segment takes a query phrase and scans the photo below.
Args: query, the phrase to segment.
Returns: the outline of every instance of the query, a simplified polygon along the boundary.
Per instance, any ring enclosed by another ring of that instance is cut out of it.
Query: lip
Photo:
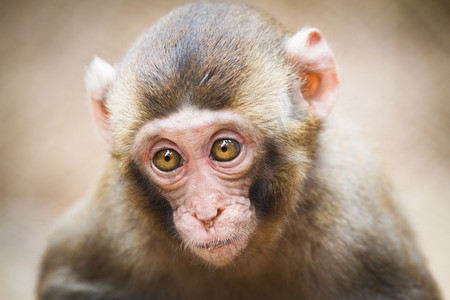
[[[234,236],[226,239],[216,239],[206,243],[197,243],[194,245],[198,248],[205,249],[209,251],[220,248],[227,245],[231,244],[238,238]]]

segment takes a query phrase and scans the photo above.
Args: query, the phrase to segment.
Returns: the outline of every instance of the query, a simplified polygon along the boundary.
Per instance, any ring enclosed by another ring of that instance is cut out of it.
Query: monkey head
[[[221,10],[222,18],[204,18],[201,7],[186,15],[185,10],[176,9],[159,21],[141,36],[124,58],[115,68],[98,58],[93,61],[87,75],[87,87],[96,122],[110,149],[112,160],[117,164],[126,201],[136,203],[136,211],[148,220],[149,234],[158,233],[168,237],[182,249],[187,249],[212,265],[223,266],[261,252],[278,238],[289,216],[301,202],[301,188],[311,164],[314,151],[317,128],[330,111],[336,99],[338,80],[333,55],[318,29],[306,28],[291,36],[270,18],[254,10],[240,11],[240,5],[215,5],[212,9]]]

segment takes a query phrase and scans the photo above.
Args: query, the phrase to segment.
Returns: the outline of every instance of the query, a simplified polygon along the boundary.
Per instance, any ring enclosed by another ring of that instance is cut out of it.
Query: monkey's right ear
[[[312,113],[317,119],[322,120],[330,113],[337,99],[339,83],[335,60],[330,48],[318,29],[305,27],[288,40],[287,45],[287,52],[290,58],[294,63],[300,80],[297,84],[299,88],[296,92],[300,93],[302,97],[308,104]]]
[[[113,67],[99,57],[95,57],[87,69],[86,76],[86,87],[89,99],[90,99],[95,121],[99,129],[100,134],[109,145],[111,138],[109,123],[109,111],[106,105],[106,99],[111,87],[111,85],[115,75],[115,71]]]

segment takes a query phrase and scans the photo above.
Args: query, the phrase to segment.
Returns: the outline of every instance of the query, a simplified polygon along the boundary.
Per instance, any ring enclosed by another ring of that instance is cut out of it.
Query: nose
[[[207,207],[198,208],[197,206],[194,213],[194,217],[198,219],[200,221],[206,226],[204,227],[211,228],[214,224],[214,220],[222,213],[223,209],[214,207],[205,208]]]

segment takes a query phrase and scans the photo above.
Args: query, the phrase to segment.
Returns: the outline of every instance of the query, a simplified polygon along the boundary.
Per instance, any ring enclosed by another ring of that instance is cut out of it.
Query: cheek
[[[246,226],[252,223],[255,216],[254,210],[250,208],[250,203],[249,199],[240,199],[239,203],[235,203],[228,206],[219,217],[216,221],[215,228],[219,233],[223,230],[224,231],[233,230],[237,231],[241,230]]]
[[[187,206],[181,205],[174,211],[173,215],[173,219],[175,227],[177,231],[184,241],[188,236],[190,236],[196,232],[202,232],[203,228],[202,224],[195,218],[191,212],[186,209]]]

